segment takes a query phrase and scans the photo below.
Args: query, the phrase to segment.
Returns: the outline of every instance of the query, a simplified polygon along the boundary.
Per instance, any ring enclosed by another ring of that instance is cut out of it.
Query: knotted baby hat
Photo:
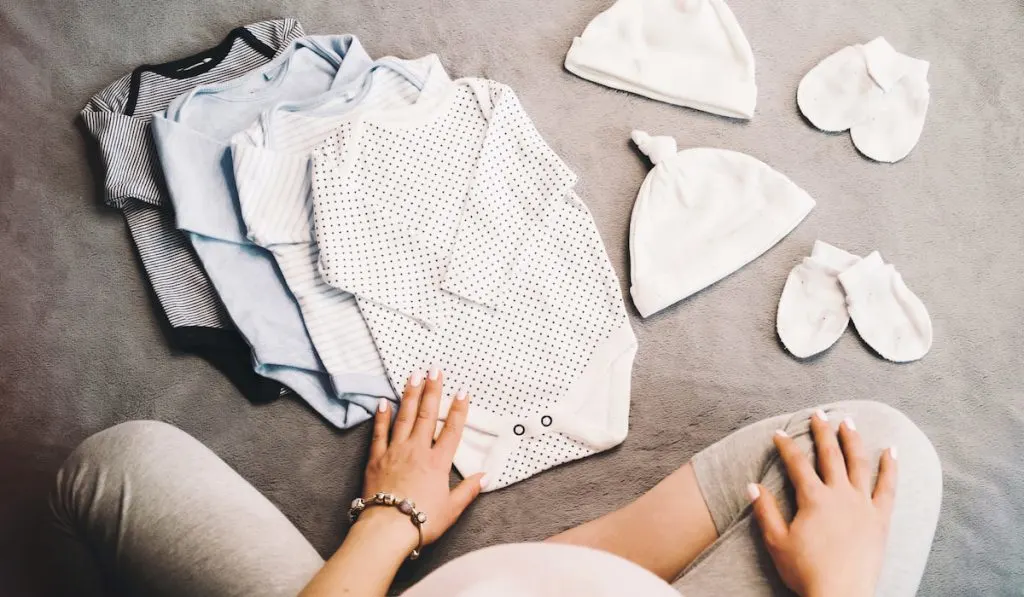
[[[748,119],[753,116],[756,100],[753,53],[735,17],[723,0],[618,0],[611,7],[596,17],[579,37],[575,38],[565,60],[566,69],[581,77],[610,87],[627,91],[672,104],[689,107],[720,115]]]
[[[709,148],[695,148],[678,151],[675,139],[665,136],[653,136],[638,130],[632,132],[632,139],[654,165],[641,187],[633,209],[630,229],[631,295],[640,315],[647,317],[701,290],[751,262],[782,239],[802,221],[815,205],[815,201],[803,190],[786,177],[755,158],[739,152]]]

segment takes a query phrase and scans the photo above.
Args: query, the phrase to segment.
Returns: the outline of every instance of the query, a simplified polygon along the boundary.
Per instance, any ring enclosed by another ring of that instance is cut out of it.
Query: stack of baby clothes
[[[450,79],[437,57],[372,59],[352,35],[306,36],[295,20],[277,20],[239,27],[214,49],[166,64],[142,66],[97,94],[82,114],[106,161],[106,202],[121,209],[177,344],[217,362],[252,400],[265,400],[288,388],[338,428],[369,420],[380,398],[395,400],[410,372],[429,366],[442,367],[447,378],[442,415],[458,389],[475,398],[455,463],[463,475],[484,471],[493,479],[487,490],[498,489],[546,469],[618,445],[627,433],[630,373],[637,344],[625,312],[618,281],[587,208],[575,194],[576,175],[545,143],[509,86],[481,78]]]

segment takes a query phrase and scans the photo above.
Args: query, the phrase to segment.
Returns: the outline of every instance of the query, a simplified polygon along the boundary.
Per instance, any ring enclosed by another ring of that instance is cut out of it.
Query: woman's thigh
[[[87,553],[97,565],[104,583],[122,595],[197,595],[226,596],[295,595],[323,564],[319,555],[287,518],[268,500],[200,442],[173,426],[153,421],[131,421],[100,432],[85,440],[61,466],[50,503],[60,532],[73,549]]]

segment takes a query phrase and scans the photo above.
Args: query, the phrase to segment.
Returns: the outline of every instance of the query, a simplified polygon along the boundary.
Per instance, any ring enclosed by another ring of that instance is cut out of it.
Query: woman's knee
[[[73,518],[78,503],[86,499],[95,499],[102,489],[110,490],[110,484],[124,478],[129,471],[158,467],[158,459],[177,453],[199,442],[181,430],[164,422],[144,420],[125,422],[93,434],[75,448],[59,468],[51,500],[51,507],[59,519]]]
[[[894,445],[901,447],[905,444],[921,451],[934,454],[934,449],[930,441],[921,429],[903,412],[887,404],[876,401],[844,401],[824,407],[827,413],[834,413],[852,419],[863,439],[878,448],[884,448]]]
[[[85,463],[102,464],[107,467],[126,465],[135,460],[146,459],[154,453],[164,452],[178,445],[192,443],[197,441],[182,430],[164,422],[147,420],[125,422],[100,431],[85,439],[72,453],[68,458],[64,465]]]
[[[832,413],[852,419],[869,453],[878,454],[888,448],[895,448],[901,465],[901,476],[912,479],[924,493],[933,495],[938,499],[941,495],[941,465],[936,450],[924,432],[904,413],[889,405],[875,401],[850,401],[835,403],[824,408],[831,418]]]

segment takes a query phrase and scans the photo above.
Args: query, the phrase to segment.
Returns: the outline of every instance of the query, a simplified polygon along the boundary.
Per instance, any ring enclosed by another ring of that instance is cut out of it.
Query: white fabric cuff
[[[885,265],[879,253],[875,251],[862,259],[856,264],[845,271],[839,274],[838,278],[844,289],[848,293],[855,290],[863,285],[866,280],[876,275],[878,271],[885,267]]]
[[[859,257],[820,240],[816,240],[812,250],[811,259],[815,262],[839,273],[844,271],[860,261]]]
[[[678,55],[652,53],[646,56],[641,67],[631,51],[612,45],[598,44],[576,37],[566,57],[565,67],[574,74],[606,86],[630,92],[675,105],[690,107],[728,117],[750,119],[754,113],[757,92],[752,73],[739,64],[717,63],[709,62],[705,59],[685,61]]]
[[[863,45],[863,51],[868,72],[872,79],[883,91],[888,92],[901,79],[905,76],[912,76],[925,79],[930,65],[927,61],[916,59],[898,52],[881,36]]]

